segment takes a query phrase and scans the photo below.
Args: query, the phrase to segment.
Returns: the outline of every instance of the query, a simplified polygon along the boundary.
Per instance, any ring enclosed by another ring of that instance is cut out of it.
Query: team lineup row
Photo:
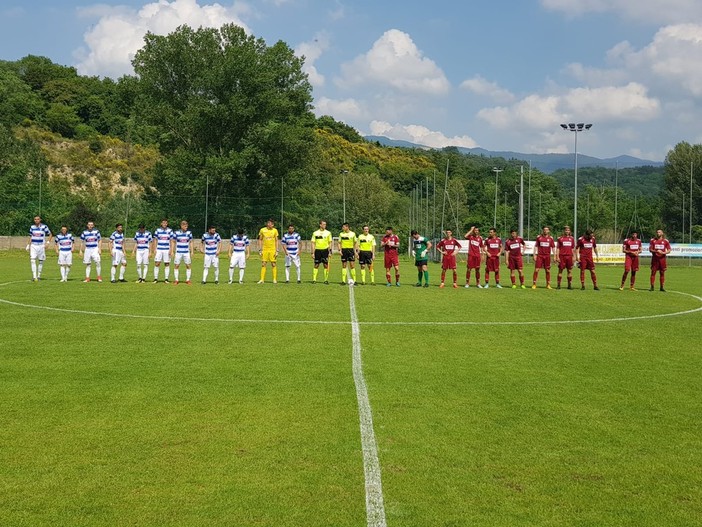
[[[504,242],[498,237],[495,228],[490,228],[487,238],[482,238],[479,229],[474,226],[463,236],[467,243],[467,262],[464,288],[469,288],[472,273],[478,288],[490,288],[490,273],[494,275],[494,286],[501,289],[500,268],[502,259],[509,270],[512,288],[526,288],[523,261],[526,244],[514,229]],[[130,255],[136,259],[138,282],[146,282],[150,258],[154,259],[153,282],[159,282],[160,266],[164,265],[164,282],[169,283],[171,259],[174,267],[174,283],[179,284],[181,264],[186,268],[186,283],[191,284],[192,260],[195,243],[187,221],[182,221],[178,230],[171,230],[167,219],[163,219],[159,227],[152,233],[141,223],[133,238],[135,245]],[[595,263],[598,258],[597,244],[592,232],[588,230],[576,240],[566,225],[562,235],[554,240],[548,227],[544,227],[534,246],[533,253],[535,263],[531,288],[536,289],[539,272],[544,269],[547,289],[551,289],[551,262],[558,264],[557,289],[561,288],[562,277],[565,270],[568,289],[572,289],[573,267],[579,266],[581,289],[585,289],[585,272],[589,271],[594,290],[598,290]],[[366,225],[360,235],[351,230],[348,223],[344,223],[336,243],[341,259],[341,285],[357,284],[356,260],[361,268],[361,285],[375,284],[374,263],[378,244]],[[291,224],[281,238],[272,219],[258,233],[261,267],[258,284],[264,284],[269,264],[272,271],[272,281],[277,284],[277,260],[281,249],[284,256],[286,283],[290,282],[290,268],[295,266],[297,283],[301,283],[301,237]],[[65,225],[55,236],[37,215],[29,230],[29,250],[33,281],[40,281],[46,255],[45,250],[54,240],[62,282],[67,282],[77,241]],[[91,220],[80,235],[79,253],[85,266],[85,282],[91,282],[91,269],[94,264],[98,282],[102,282],[101,267],[102,235]],[[311,237],[313,265],[312,283],[316,283],[322,266],[324,283],[329,284],[329,263],[334,249],[335,241],[324,220]],[[210,268],[214,269],[214,283],[219,283],[219,258],[222,251],[222,239],[215,227],[210,227],[201,237],[200,251],[204,254],[202,284],[207,282]],[[441,288],[445,287],[446,273],[452,271],[454,288],[459,288],[456,256],[463,246],[450,229],[435,247],[441,254]],[[229,283],[234,283],[234,269],[238,268],[238,282],[243,283],[246,263],[250,256],[251,242],[241,228],[229,241]],[[108,239],[111,258],[111,283],[124,282],[127,263],[123,225],[118,223]],[[660,291],[664,291],[666,259],[671,247],[662,230],[658,230],[655,238],[650,239],[651,264],[650,289],[654,289],[656,272],[659,276]],[[394,271],[395,285],[400,287],[399,238],[389,226],[380,242],[383,252],[387,287],[392,285],[392,275]],[[429,287],[428,253],[433,243],[413,230],[410,241],[417,272],[417,287]],[[625,263],[620,289],[624,289],[627,276],[631,274],[630,289],[634,289],[643,243],[635,231],[623,243]],[[480,269],[485,264],[484,282],[481,286]]]

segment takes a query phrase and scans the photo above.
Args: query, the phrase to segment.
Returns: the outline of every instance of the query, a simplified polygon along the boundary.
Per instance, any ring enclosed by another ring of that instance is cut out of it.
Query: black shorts
[[[359,264],[362,265],[372,265],[373,261],[373,252],[371,251],[359,251]]]
[[[328,264],[329,253],[329,249],[315,249],[314,256],[314,264],[319,265],[320,263],[325,265]]]
[[[428,259],[423,259],[419,260],[416,260],[414,265],[418,267],[428,265]]]
[[[341,251],[341,259],[342,263],[355,261],[355,250],[352,248],[342,248]]]

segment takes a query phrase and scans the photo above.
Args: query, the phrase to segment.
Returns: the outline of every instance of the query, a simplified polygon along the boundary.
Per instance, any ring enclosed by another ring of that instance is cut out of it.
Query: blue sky
[[[76,66],[80,73],[116,77],[131,71],[130,59],[147,30],[163,34],[181,24],[218,26],[226,22],[240,23],[251,33],[271,43],[281,39],[306,57],[318,114],[330,114],[363,132],[439,147],[451,145],[536,153],[573,151],[573,136],[559,128],[560,122],[592,122],[594,128],[578,137],[578,152],[599,157],[628,154],[660,161],[680,141],[702,143],[702,3],[697,0],[523,0],[403,2],[356,0],[254,0],[238,2],[205,0],[132,0],[93,2],[86,0],[3,0],[0,6],[0,59],[15,60],[30,53],[49,57],[57,63]]]

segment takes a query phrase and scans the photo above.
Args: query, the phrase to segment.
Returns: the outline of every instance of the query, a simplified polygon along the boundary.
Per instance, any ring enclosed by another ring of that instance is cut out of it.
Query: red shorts
[[[535,268],[538,269],[544,268],[545,269],[550,269],[551,265],[551,259],[550,255],[548,256],[543,256],[537,255],[535,261]]]
[[[486,269],[485,267],[486,272],[499,272],[500,260],[499,256],[488,256],[486,259]]]
[[[651,261],[651,269],[653,272],[658,271],[664,272],[667,268],[667,263],[665,255],[661,257],[653,255]]]
[[[469,254],[468,256],[467,263],[467,267],[470,269],[479,269],[481,264],[481,257],[478,255],[473,255]]]
[[[456,270],[456,259],[455,255],[451,254],[453,255],[444,255],[442,261],[442,268],[443,270],[452,269]]]
[[[639,269],[639,257],[637,256],[633,257],[629,256],[625,256],[625,271],[627,272],[634,271],[638,271]]]
[[[399,267],[399,260],[397,251],[390,252],[384,252],[384,260],[385,268],[388,269],[392,267]]]
[[[508,259],[508,269],[513,270],[519,270],[523,269],[523,259],[521,255],[517,255],[519,256],[509,256]]]
[[[580,269],[583,270],[595,270],[595,264],[593,259],[580,258]]]
[[[559,270],[571,270],[573,267],[573,257],[572,255],[570,256],[559,256]]]

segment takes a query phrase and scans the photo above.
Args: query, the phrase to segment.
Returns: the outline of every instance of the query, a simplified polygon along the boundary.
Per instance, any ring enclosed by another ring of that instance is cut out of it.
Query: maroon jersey
[[[456,238],[448,239],[444,238],[438,243],[437,247],[442,250],[449,256],[454,255],[460,250],[461,246],[460,242]]]
[[[573,236],[567,236],[563,235],[557,239],[557,245],[559,252],[559,256],[572,256],[575,246],[575,240]]]
[[[624,241],[623,246],[623,251],[628,258],[633,258],[637,257],[642,248],[642,241],[639,239],[633,239],[629,238]]]
[[[658,255],[657,251],[663,252],[672,248],[668,240],[664,238],[664,239],[653,238],[650,242],[649,249],[651,253],[654,258],[665,258],[665,254]]]
[[[498,237],[493,238],[486,238],[484,241],[484,245],[487,251],[488,256],[495,257],[499,255],[502,245],[502,240]]]
[[[592,237],[588,240],[583,236],[578,239],[577,246],[579,250],[580,260],[592,260],[593,256],[593,252],[596,247],[596,242],[594,237]]]
[[[553,239],[549,234],[549,236],[539,235],[536,239],[537,252],[537,256],[549,258],[551,253],[551,249],[555,247],[555,243]]]
[[[394,234],[390,235],[385,235],[382,239],[382,244],[386,253],[397,253],[400,245],[400,240],[398,236]]]
[[[505,241],[505,249],[509,254],[510,257],[516,257],[522,255],[522,249],[525,245],[524,239],[518,236],[514,239],[510,238]]]
[[[480,257],[481,249],[483,244],[483,240],[481,236],[470,235],[466,238],[469,243],[469,248],[468,252],[469,256],[474,256]]]

